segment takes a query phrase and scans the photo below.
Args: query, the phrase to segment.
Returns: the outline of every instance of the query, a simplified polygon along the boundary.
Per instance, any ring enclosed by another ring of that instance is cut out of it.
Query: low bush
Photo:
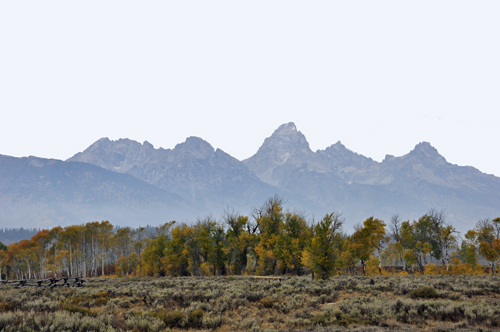
[[[412,290],[409,294],[411,298],[422,298],[426,299],[435,298],[437,297],[437,293],[435,289],[432,287],[422,287],[420,288]]]
[[[185,277],[179,278],[138,279],[124,278],[88,280],[84,288],[30,289],[3,288],[0,294],[0,331],[117,331],[149,331],[242,330],[263,331],[267,330],[340,331],[375,331],[398,330],[404,327],[407,331],[447,329],[470,331],[493,330],[500,328],[500,303],[497,298],[500,291],[500,276],[458,276],[442,275],[406,276],[336,276],[328,280],[314,281],[306,277],[291,277],[281,282],[255,281],[249,277],[243,276],[208,278]]]
[[[166,326],[172,328],[176,327],[180,328],[185,326],[185,321],[186,317],[185,317],[184,313],[178,310],[175,310],[171,312],[166,312],[156,313],[154,316],[160,319],[164,322]]]
[[[85,316],[89,316],[94,317],[98,314],[96,313],[95,313],[86,308],[80,307],[72,304],[66,303],[65,303],[61,305],[60,309],[71,313],[77,313],[81,314]]]
[[[198,328],[202,326],[202,322],[204,313],[202,310],[198,309],[191,312],[187,315],[187,323],[186,325],[187,327]]]
[[[269,297],[266,297],[262,299],[258,302],[265,308],[272,308],[274,303]]]

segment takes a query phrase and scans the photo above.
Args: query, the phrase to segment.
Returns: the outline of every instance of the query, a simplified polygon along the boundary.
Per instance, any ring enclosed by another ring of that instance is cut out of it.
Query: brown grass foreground
[[[308,277],[290,277],[280,281],[255,280],[251,277],[119,278],[106,279],[102,278],[88,279],[85,288],[31,289],[27,288],[15,289],[4,286],[0,287],[0,331],[145,331],[149,332],[210,330],[217,331],[456,331],[500,330],[500,277],[459,275],[455,276],[409,276],[341,276],[323,281],[313,281]]]

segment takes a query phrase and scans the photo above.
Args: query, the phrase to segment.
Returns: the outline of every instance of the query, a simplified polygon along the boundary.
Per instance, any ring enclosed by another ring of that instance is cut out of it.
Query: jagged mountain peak
[[[334,144],[331,145],[324,150],[318,150],[317,152],[321,154],[329,156],[331,158],[357,158],[360,160],[373,161],[372,159],[359,154],[349,149],[339,140]],[[339,159],[338,162],[342,162]]]
[[[273,173],[276,168],[285,165],[307,166],[308,167],[315,163],[317,158],[314,153],[310,148],[305,136],[299,131],[293,122],[281,125],[274,131],[272,135],[264,140],[264,142],[257,152],[251,157],[243,161],[261,180],[269,184],[276,185],[278,180]]]
[[[341,147],[345,148],[345,144],[344,146],[340,140],[339,140],[334,144],[331,146]]]
[[[413,159],[432,161],[432,162],[441,164],[446,163],[445,158],[439,154],[438,150],[432,146],[429,142],[419,142],[415,147],[407,156]]]
[[[341,143],[341,141],[336,141],[338,142],[328,147],[324,150],[318,150],[317,153],[327,159],[328,164],[331,169],[336,171],[340,173],[348,173],[357,172],[356,170],[366,169],[372,165],[377,163],[370,158],[369,158],[354,152]]]
[[[174,150],[179,152],[182,154],[188,154],[193,156],[196,158],[204,159],[214,154],[215,151],[211,144],[204,140],[198,137],[192,136],[187,138],[185,142],[176,145]]]
[[[151,149],[155,149],[153,145],[149,142],[147,141],[148,140],[144,141],[142,145],[146,148]]]
[[[350,150],[346,148],[346,146],[342,144],[340,140],[333,144],[331,145],[324,150],[325,152],[328,151],[342,151],[346,150],[350,151]],[[317,150],[320,151],[322,150]]]
[[[281,165],[294,156],[300,156],[313,154],[305,137],[300,131],[298,131],[294,123],[290,122],[291,123],[284,124],[274,131],[272,135],[264,140],[263,144],[254,156],[250,157],[247,161],[251,160],[262,159],[263,158],[275,165]]]
[[[310,153],[312,152],[309,147],[309,144],[306,139],[304,135],[298,130],[293,122],[289,122],[280,126],[278,129],[276,129],[270,137],[266,138],[263,144],[257,153],[257,154],[262,150],[271,150],[275,151],[278,155],[287,155],[286,160],[291,155],[297,153]]]
[[[89,151],[93,151],[105,149],[116,149],[114,150],[123,149],[128,149],[131,147],[140,148],[143,144],[133,140],[126,138],[121,138],[117,140],[111,140],[107,137],[103,137],[98,140],[92,144],[86,149],[82,152],[84,153]],[[145,141],[143,145],[151,145],[149,142]]]
[[[424,141],[419,143],[418,143],[412,151],[413,153],[413,151],[417,152],[424,151],[438,154],[438,153],[437,149],[432,146],[429,142]]]
[[[107,137],[103,137],[101,138],[94,143],[95,144],[99,144],[111,142],[111,140]]]
[[[296,125],[292,122],[288,122],[290,123],[283,124],[278,127],[273,133],[271,137],[287,138],[300,137],[304,137],[304,140],[305,139],[304,135],[299,131],[298,132]]]
[[[290,123],[283,124],[278,127],[275,131],[274,134],[279,134],[291,132],[297,132],[297,130],[296,125],[292,122],[288,122]]]
[[[145,140],[142,144],[133,140],[125,138],[121,138],[117,140],[111,140],[105,136],[95,142],[82,152],[76,154],[67,160],[71,162],[83,162],[93,164],[109,170],[121,172],[127,172],[137,161],[146,159],[153,154],[156,150],[152,144]]]
[[[209,143],[201,138],[196,136],[189,136],[191,137],[187,137],[184,143],[187,146],[194,147],[198,147],[202,148],[211,149],[213,150],[213,148],[210,143]]]

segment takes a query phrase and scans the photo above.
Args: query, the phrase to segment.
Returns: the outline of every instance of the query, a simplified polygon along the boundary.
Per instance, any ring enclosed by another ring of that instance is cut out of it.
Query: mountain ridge
[[[29,172],[45,176],[33,169],[57,169],[60,174],[51,174],[53,180],[58,176],[68,181],[70,197],[79,190],[95,186],[101,189],[103,193],[87,191],[101,200],[117,192],[119,186],[127,188],[130,202],[126,203],[130,209],[139,204],[141,192],[157,204],[165,204],[159,197],[175,202],[175,213],[184,219],[211,213],[216,215],[229,208],[248,214],[268,197],[277,194],[285,197],[290,207],[308,214],[319,215],[336,211],[343,212],[348,224],[359,222],[373,215],[386,220],[398,212],[403,218],[415,219],[424,214],[431,208],[442,209],[448,214],[450,221],[462,226],[482,218],[500,215],[500,178],[483,173],[473,167],[450,164],[429,142],[421,142],[403,156],[387,155],[381,163],[350,150],[339,141],[323,149],[312,151],[306,138],[292,121],[278,127],[262,144],[255,154],[241,161],[198,137],[191,136],[171,149],[156,148],[147,141],[140,143],[126,138],[115,140],[103,137],[65,161],[31,158],[19,163],[22,167],[9,166],[4,156],[0,156],[0,190],[0,203],[14,198],[8,195],[18,189],[5,185],[9,179],[19,186],[29,187],[38,198],[37,206],[50,205],[35,188],[43,188],[43,178],[30,178]],[[23,177],[33,180],[33,186],[14,181],[16,168],[25,170]],[[112,174],[120,174],[139,180],[134,186],[128,187],[121,182],[131,178],[114,178]],[[78,167],[74,164],[91,164],[110,173]],[[72,200],[64,206],[73,206],[78,213],[82,201]],[[109,190],[98,184],[97,180],[109,183]],[[64,175],[69,172],[76,178],[70,181]],[[60,163],[67,165],[71,172],[64,170]],[[153,216],[151,220],[163,220],[160,216]],[[182,208],[189,212],[183,215]],[[29,198],[29,192],[23,192]],[[19,201],[29,202],[24,198]]]
[[[88,163],[68,163],[59,160],[34,157],[28,157],[18,158],[0,155],[0,221],[3,227],[14,224],[33,227],[67,225],[84,222],[91,220],[106,220],[108,216],[112,216],[124,225],[132,225],[135,221],[143,219],[163,219],[166,215],[175,218],[186,210],[193,209],[173,193],[169,193],[159,188],[146,183],[132,176],[110,171]]]
[[[260,149],[252,156],[242,161],[263,181],[293,191],[300,191],[312,200],[324,200],[323,207],[334,206],[351,211],[370,202],[380,201],[380,197],[387,197],[387,204],[396,194],[401,199],[425,213],[419,206],[448,210],[452,219],[465,223],[476,214],[475,218],[484,217],[483,212],[500,214],[500,178],[487,175],[472,167],[464,167],[451,164],[428,142],[420,142],[407,154],[397,157],[388,155],[381,163],[347,149],[342,143],[338,142],[323,150],[319,149],[315,152],[295,153],[296,149],[286,144],[295,140],[301,140],[302,136],[293,123],[285,125],[296,130],[288,130],[285,139],[280,130],[284,124],[263,142],[267,149]],[[365,211],[355,217],[383,214],[384,219],[391,217],[376,206],[372,211]],[[276,151],[288,157],[282,164],[269,162]],[[317,193],[324,193],[335,188],[335,192],[330,192],[325,199]],[[394,206],[393,213],[401,212]],[[475,202],[476,206],[471,206],[468,201]],[[409,214],[414,218],[419,217],[413,213]],[[464,216],[457,216],[458,212]]]
[[[176,193],[191,203],[207,209],[212,208],[219,213],[222,206],[231,205],[238,209],[243,208],[242,201],[248,201],[256,204],[278,190],[262,182],[242,163],[220,149],[214,149],[209,143],[198,137],[191,136],[171,149],[153,148],[137,142],[120,140],[107,142],[103,148],[100,139],[84,151],[68,159],[67,162],[100,160],[98,165],[106,169],[129,174],[158,187]],[[123,145],[128,145],[130,149],[124,149]]]

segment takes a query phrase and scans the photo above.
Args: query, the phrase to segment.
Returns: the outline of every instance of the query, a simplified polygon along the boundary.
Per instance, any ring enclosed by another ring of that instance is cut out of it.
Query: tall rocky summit
[[[279,170],[289,165],[296,167],[316,168],[315,164],[316,160],[314,153],[311,150],[305,137],[296,127],[294,123],[288,123],[280,126],[270,137],[266,139],[255,155],[242,162],[249,167],[251,171],[255,174],[263,181],[270,184],[279,186],[283,181]]]
[[[494,176],[485,174],[472,167],[464,167],[451,164],[433,147],[427,142],[418,143],[413,150],[400,157],[388,156],[380,163],[351,151],[339,142],[328,147],[324,150],[312,151],[304,136],[292,122],[281,126],[266,140],[255,155],[243,161],[262,181],[276,186],[286,192],[298,206],[310,211],[325,212],[335,210],[342,211],[349,221],[361,221],[372,215],[387,219],[398,212],[403,218],[413,219],[423,214],[430,208],[443,209],[451,220],[460,223],[474,223],[477,219],[500,214],[500,179]]]
[[[397,213],[405,220],[418,218],[432,208],[444,210],[449,221],[461,230],[470,229],[479,218],[500,216],[500,178],[482,173],[478,169],[450,164],[427,142],[418,143],[408,154],[397,157],[389,155],[380,163],[350,150],[339,141],[323,150],[312,151],[305,137],[292,122],[280,126],[263,143],[256,153],[246,160],[240,161],[198,137],[190,137],[172,149],[156,149],[148,142],[140,143],[129,139],[111,140],[104,137],[66,161],[37,158],[16,158],[0,155],[0,227],[10,227],[14,224],[25,227],[47,227],[96,220],[108,220],[120,225],[158,224],[175,219],[189,222],[208,214],[218,217],[227,207],[248,215],[267,198],[275,194],[283,196],[287,202],[286,206],[318,219],[326,213],[341,212],[349,226],[358,223],[371,216],[387,220]]]

